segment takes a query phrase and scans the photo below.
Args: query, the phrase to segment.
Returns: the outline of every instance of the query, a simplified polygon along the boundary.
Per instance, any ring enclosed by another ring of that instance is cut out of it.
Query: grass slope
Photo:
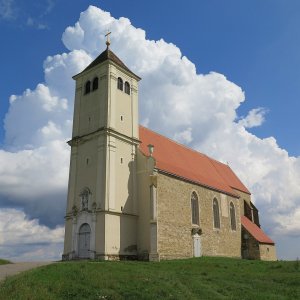
[[[0,259],[0,265],[8,264],[12,263],[9,261],[4,259]]]
[[[0,299],[65,299],[141,299],[253,299],[257,300],[278,299],[300,299],[300,269],[299,262],[272,262],[248,261],[235,259],[203,257],[185,260],[165,261],[158,263],[136,262],[71,262],[59,263],[32,270],[7,279],[0,285]]]

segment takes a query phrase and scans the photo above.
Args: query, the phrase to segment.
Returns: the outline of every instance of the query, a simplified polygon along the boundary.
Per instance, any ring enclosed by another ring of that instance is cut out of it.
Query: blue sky
[[[68,1],[46,0],[36,1],[14,0],[0,0],[1,55],[0,100],[0,231],[8,232],[0,245],[0,252],[11,253],[12,259],[58,259],[62,248],[69,161],[69,149],[65,142],[70,138],[71,130],[74,84],[71,76],[81,71],[105,46],[103,37],[109,22],[112,32],[112,49],[134,72],[142,77],[139,92],[140,121],[151,128],[224,162],[228,162],[251,191],[255,205],[260,209],[262,226],[276,242],[279,258],[293,259],[300,254],[300,146],[299,139],[300,55],[300,1],[257,0],[157,1],[136,0],[126,1]],[[16,228],[24,228],[23,232],[14,239]],[[36,242],[27,238],[38,231]]]
[[[274,136],[281,147],[285,148],[291,155],[300,155],[300,144],[297,137],[300,120],[297,115],[300,108],[300,87],[299,83],[300,73],[300,1],[257,0],[245,1],[210,1],[172,1],[172,5],[166,1],[80,1],[29,1],[16,0],[3,2],[11,3],[11,15],[0,19],[1,33],[1,64],[2,68],[0,97],[1,99],[0,116],[2,120],[8,108],[9,95],[22,93],[26,88],[34,88],[37,83],[43,81],[42,64],[46,56],[67,51],[61,41],[61,35],[65,28],[76,21],[80,12],[86,9],[89,4],[98,5],[116,17],[127,16],[135,27],[140,27],[145,30],[149,39],[163,39],[176,45],[181,49],[182,53],[195,63],[199,72],[217,71],[223,74],[230,80],[242,87],[246,94],[247,101],[239,108],[239,114],[244,115],[249,109],[260,106],[268,109],[265,123],[261,127],[250,129],[260,137]],[[0,127],[0,143],[3,139],[3,127]]]

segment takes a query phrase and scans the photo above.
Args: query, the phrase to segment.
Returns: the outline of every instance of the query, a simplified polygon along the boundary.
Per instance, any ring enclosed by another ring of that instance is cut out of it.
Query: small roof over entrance
[[[255,224],[249,220],[246,216],[242,216],[241,218],[242,226],[247,230],[249,234],[255,238],[259,243],[270,244],[274,245],[275,244],[273,240],[272,240],[265,234],[261,228],[260,228]]]

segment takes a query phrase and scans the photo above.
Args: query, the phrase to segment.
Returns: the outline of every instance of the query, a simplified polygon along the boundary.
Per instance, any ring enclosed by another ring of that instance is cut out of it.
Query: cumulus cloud
[[[246,128],[250,128],[254,127],[261,126],[265,120],[265,115],[267,112],[268,111],[264,108],[257,108],[249,111],[248,115],[244,118],[242,118],[238,123]]]
[[[180,132],[175,133],[174,136],[174,140],[178,141],[179,142],[187,144],[191,142],[192,142],[193,138],[192,137],[191,131],[192,133],[192,128],[191,127],[187,128],[187,129]]]
[[[64,229],[61,225],[52,230],[45,226],[40,225],[37,219],[28,220],[24,212],[14,209],[0,209],[0,251],[2,256],[14,260],[36,260],[53,259],[57,259],[57,250],[62,248],[64,234]]]
[[[134,72],[142,77],[139,92],[141,122],[151,128],[201,151],[215,158],[230,164],[253,193],[254,201],[261,211],[263,227],[272,235],[280,233],[293,236],[300,232],[299,216],[300,200],[299,178],[300,174],[300,162],[299,158],[289,156],[286,150],[280,148],[273,137],[261,139],[247,131],[247,128],[261,125],[265,119],[266,109],[256,108],[250,111],[247,116],[241,119],[237,114],[237,109],[245,100],[245,95],[241,88],[219,73],[200,74],[193,63],[183,55],[178,47],[161,39],[157,41],[147,40],[145,31],[134,27],[127,18],[114,19],[107,11],[91,6],[86,11],[81,13],[78,22],[73,26],[67,27],[61,39],[70,52],[47,57],[44,63],[45,82],[38,84],[34,90],[27,90],[21,95],[10,97],[10,107],[5,119],[6,136],[4,149],[0,151],[0,195],[2,199],[2,206],[21,206],[29,217],[40,217],[40,223],[55,227],[55,223],[62,224],[64,210],[69,158],[69,150],[64,142],[71,136],[74,85],[71,76],[79,72],[95,58],[105,47],[104,33],[108,27],[113,32],[111,48]],[[50,219],[57,211],[62,221]]]

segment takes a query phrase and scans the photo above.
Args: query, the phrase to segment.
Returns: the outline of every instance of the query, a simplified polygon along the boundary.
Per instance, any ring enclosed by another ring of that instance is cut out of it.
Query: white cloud
[[[0,0],[0,19],[9,20],[15,19],[17,14],[17,12],[15,6],[14,0]]]
[[[267,112],[268,111],[264,108],[257,108],[249,111],[248,115],[244,118],[242,118],[238,123],[246,128],[250,128],[254,127],[261,126],[265,120],[265,115]]]
[[[299,216],[300,200],[300,158],[290,157],[287,152],[279,147],[273,137],[261,139],[248,132],[247,128],[261,125],[265,118],[266,110],[260,108],[250,111],[246,117],[239,121],[237,109],[246,100],[241,88],[228,80],[224,75],[213,72],[206,74],[198,74],[194,64],[184,57],[178,47],[161,39],[160,41],[147,40],[145,31],[134,27],[127,18],[114,19],[110,14],[90,5],[85,12],[81,13],[79,21],[72,27],[68,27],[63,34],[62,40],[70,52],[48,57],[44,63],[45,83],[37,85],[35,91],[28,90],[19,96],[11,96],[10,107],[5,119],[6,140],[5,149],[0,152],[0,194],[6,198],[5,205],[24,205],[29,216],[41,214],[41,222],[47,217],[53,215],[53,210],[62,210],[66,192],[69,154],[65,141],[71,136],[71,126],[74,91],[74,85],[71,76],[79,72],[105,48],[104,33],[108,27],[112,31],[111,48],[134,72],[142,77],[139,93],[140,105],[140,121],[149,127],[198,149],[213,157],[229,163],[253,193],[253,197],[257,206],[261,209],[261,221],[266,230],[273,235],[278,233],[293,236],[300,232]],[[50,192],[57,191],[57,195],[53,196]],[[36,205],[42,203],[36,212]]]
[[[48,227],[40,225],[37,219],[29,220],[23,212],[15,209],[0,209],[0,250],[2,257],[14,260],[34,260],[59,259],[59,253],[57,248],[61,248],[64,236],[64,228],[61,226],[51,230]]]
[[[55,5],[55,2],[52,0],[47,0],[46,3],[46,7],[43,15],[49,14],[53,9]]]
[[[4,122],[5,124],[6,138],[6,145],[11,149],[24,149],[22,148],[30,149],[41,144],[38,136],[40,136],[40,130],[51,121],[55,123],[62,124],[66,121],[71,121],[71,109],[68,110],[68,103],[66,98],[60,98],[59,96],[55,96],[53,92],[49,88],[49,87],[43,84],[38,84],[35,91],[27,90],[20,96],[16,96],[14,95],[10,97],[10,106]],[[61,135],[64,137],[64,133],[62,129]],[[68,130],[69,128],[64,129]]]
[[[0,185],[1,195],[8,197],[13,197],[17,201],[16,199],[26,199],[23,201],[28,201],[34,197],[41,197],[53,192],[53,190],[63,190],[65,189],[68,172],[69,149],[64,141],[54,140],[55,141],[48,142],[43,146],[30,150],[21,150],[17,152],[11,152],[0,150]],[[56,135],[55,129],[50,128],[55,125],[51,125],[48,127],[43,128],[46,133],[40,133],[47,136]],[[43,200],[36,199],[36,201],[42,202],[44,206]],[[54,133],[50,131],[54,130]]]
[[[39,30],[43,30],[48,29],[48,25],[36,19],[31,18],[33,17],[28,17],[27,20],[26,24],[27,26],[35,28]]]
[[[191,131],[192,133],[192,128],[191,127],[187,128],[187,129],[180,132],[175,133],[174,138],[174,140],[179,142],[182,143],[188,144],[188,143],[192,142],[193,138],[192,137]]]

